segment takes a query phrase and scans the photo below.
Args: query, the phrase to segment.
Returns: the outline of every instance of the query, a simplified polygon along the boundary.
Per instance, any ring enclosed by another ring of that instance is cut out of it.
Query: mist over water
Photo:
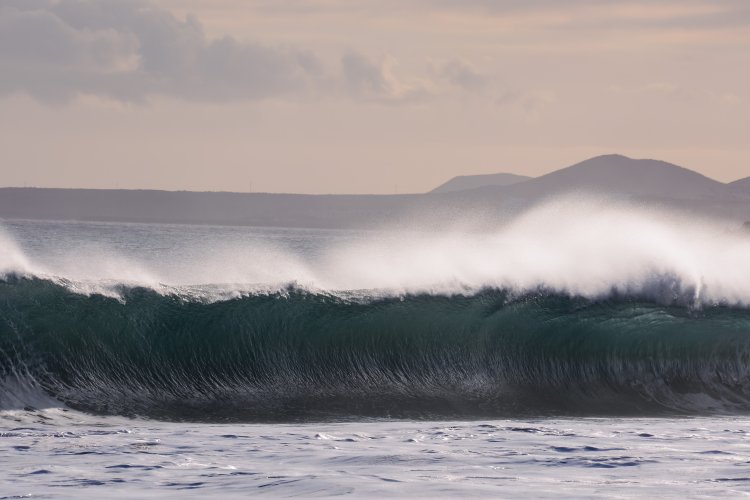
[[[18,273],[63,280],[80,292],[115,293],[115,285],[144,286],[169,294],[176,288],[201,289],[205,297],[225,298],[228,294],[283,288],[289,285],[311,290],[384,295],[411,293],[470,294],[489,287],[524,293],[541,289],[594,299],[614,294],[649,297],[654,300],[696,305],[717,303],[744,306],[750,303],[750,234],[733,224],[620,203],[577,199],[564,199],[543,204],[492,230],[468,229],[470,220],[443,231],[407,230],[403,229],[360,232],[267,230],[181,226],[100,225],[95,229],[85,225],[75,230],[77,238],[67,240],[56,233],[44,234],[47,240],[21,244],[7,230],[0,232],[0,273]]]
[[[563,199],[536,207],[513,219],[480,231],[470,218],[446,231],[425,230],[415,223],[411,229],[363,231],[22,221],[6,221],[0,245],[0,372],[3,390],[0,408],[53,400],[95,414],[138,416],[168,420],[253,421],[401,416],[406,418],[483,417],[523,415],[623,415],[743,413],[750,411],[750,260],[750,235],[731,224],[602,200]]]

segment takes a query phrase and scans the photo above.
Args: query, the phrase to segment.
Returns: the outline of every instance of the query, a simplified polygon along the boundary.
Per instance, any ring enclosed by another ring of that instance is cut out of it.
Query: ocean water
[[[750,494],[750,419],[737,417],[659,418],[498,419],[459,421],[362,420],[353,422],[308,422],[261,424],[193,424],[90,416],[71,411],[49,410],[5,412],[0,435],[3,498],[94,498],[245,497],[252,496],[295,497],[439,497],[482,496],[494,498],[529,498],[738,497]]]
[[[5,220],[0,229],[0,498],[127,497],[205,495],[454,497],[462,494],[500,497],[707,496],[750,494],[750,236],[731,222],[704,220],[628,206],[581,200],[548,204],[494,229],[458,224],[449,230],[348,231]]]

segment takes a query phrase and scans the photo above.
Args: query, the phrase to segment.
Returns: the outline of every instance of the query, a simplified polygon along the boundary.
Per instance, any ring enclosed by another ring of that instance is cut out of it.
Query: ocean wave
[[[129,255],[99,246],[73,246],[47,259],[32,255],[9,236],[0,234],[0,408],[58,403],[90,412],[182,420],[256,420],[369,416],[423,418],[561,414],[569,415],[746,412],[750,411],[750,258],[750,236],[735,226],[630,206],[579,199],[557,201],[533,209],[491,231],[401,232],[307,234],[294,244],[318,239],[326,244],[297,251],[263,240],[219,241],[215,227],[190,236],[191,248],[147,259],[137,252],[156,235],[142,228],[95,228],[115,232],[115,241],[135,248]],[[135,231],[143,232],[133,243],[126,239]]]
[[[490,289],[463,295],[416,294],[372,296],[314,292],[296,288],[248,294],[221,301],[207,301],[184,295],[159,293],[149,288],[120,286],[117,297],[79,294],[54,281],[8,275],[0,284],[0,374],[3,381],[2,404],[6,407],[22,404],[34,390],[70,407],[90,412],[175,420],[245,421],[372,417],[491,417],[525,415],[629,415],[726,413],[750,411],[750,310],[725,306],[688,307],[614,294],[598,300],[541,289],[520,294],[512,290]]]
[[[577,199],[549,202],[491,230],[474,231],[461,226],[452,231],[388,231],[361,233],[350,238],[334,233],[309,237],[328,241],[313,249],[292,249],[277,238],[229,240],[215,237],[217,232],[205,231],[187,243],[189,248],[146,256],[138,254],[141,242],[116,239],[119,246],[132,249],[127,252],[88,242],[61,250],[52,258],[31,257],[10,236],[0,234],[0,276],[8,273],[54,280],[81,293],[116,295],[120,285],[147,287],[164,294],[195,293],[221,301],[230,297],[265,290],[281,290],[289,283],[313,291],[348,293],[359,290],[395,296],[403,294],[474,294],[488,287],[526,293],[542,288],[563,294],[601,300],[613,293],[704,305],[750,306],[750,235],[735,222],[708,220],[608,201]]]

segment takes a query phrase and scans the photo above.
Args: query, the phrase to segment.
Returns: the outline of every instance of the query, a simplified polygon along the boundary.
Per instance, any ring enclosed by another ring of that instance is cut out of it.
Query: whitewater
[[[213,292],[251,292],[290,284],[312,290],[336,292],[366,291],[396,295],[405,293],[466,294],[490,287],[525,292],[543,288],[573,296],[600,298],[615,292],[688,302],[745,306],[750,303],[750,262],[747,258],[750,242],[737,221],[726,222],[600,199],[576,197],[543,204],[493,229],[477,229],[471,219],[461,218],[444,224],[440,231],[410,229],[402,223],[397,231],[337,231],[268,229],[258,234],[227,226],[218,231],[209,227],[163,226],[111,225],[79,226],[84,234],[52,233],[57,245],[27,234],[29,247],[22,250],[7,229],[0,234],[0,272],[68,280],[86,291],[106,293],[110,284],[146,287],[172,294],[174,287],[214,287]],[[125,227],[132,231],[113,235]],[[140,241],[147,235],[151,243]]]
[[[0,497],[27,495],[50,497],[208,494],[294,496],[451,496],[470,493],[511,497],[533,490],[534,496],[746,494],[750,400],[750,235],[738,221],[721,221],[639,205],[580,197],[545,203],[503,223],[464,218],[441,222],[439,229],[424,220],[405,221],[377,230],[330,230],[5,220],[0,225],[0,438],[3,484]]]

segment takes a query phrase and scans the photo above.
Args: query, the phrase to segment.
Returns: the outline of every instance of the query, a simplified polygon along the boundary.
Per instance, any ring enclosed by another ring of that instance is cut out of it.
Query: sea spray
[[[548,203],[490,231],[418,231],[342,232],[62,223],[8,223],[8,232],[27,230],[17,241],[5,235],[0,243],[0,367],[3,407],[59,403],[90,412],[180,420],[275,420],[397,416],[414,418],[552,415],[745,413],[750,410],[748,359],[750,352],[750,239],[733,225],[623,205],[579,200]]]
[[[524,292],[541,288],[575,296],[600,299],[612,293],[652,296],[667,300],[674,296],[699,304],[749,305],[750,297],[750,237],[734,223],[705,220],[623,204],[593,200],[560,200],[539,206],[491,231],[395,231],[361,232],[352,237],[329,231],[316,251],[293,246],[282,232],[263,239],[244,237],[239,229],[229,238],[216,238],[208,229],[200,230],[200,238],[147,254],[132,253],[129,241],[116,240],[117,245],[78,240],[50,255],[40,255],[30,260],[8,236],[0,239],[0,270],[42,274],[46,277],[64,279],[84,290],[99,291],[118,283],[164,290],[172,294],[176,288],[195,287],[217,291],[219,301],[231,293],[254,293],[259,288],[284,288],[289,282],[306,289],[333,292],[361,291],[389,295],[408,293],[447,294],[475,293],[485,287]],[[161,229],[178,241],[181,230],[175,225]],[[112,231],[112,224],[98,230]]]

